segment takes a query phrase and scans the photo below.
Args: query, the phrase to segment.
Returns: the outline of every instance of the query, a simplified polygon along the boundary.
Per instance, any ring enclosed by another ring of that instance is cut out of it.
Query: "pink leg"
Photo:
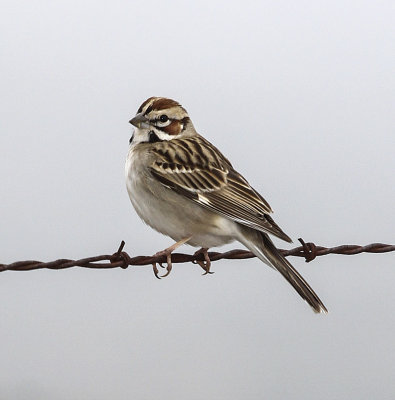
[[[155,276],[159,279],[163,277],[165,277],[169,275],[172,269],[172,265],[171,256],[172,252],[182,245],[187,242],[191,239],[191,237],[187,237],[175,243],[171,246],[165,249],[154,254],[154,257],[166,256],[166,258],[167,268],[166,266],[167,271],[164,275],[160,276],[159,277],[158,271],[158,267],[157,269],[156,263],[153,263],[153,269]]]

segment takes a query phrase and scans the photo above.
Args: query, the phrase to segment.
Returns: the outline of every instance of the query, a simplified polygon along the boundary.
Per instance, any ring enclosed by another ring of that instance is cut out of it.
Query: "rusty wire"
[[[129,266],[140,266],[161,264],[166,262],[166,256],[142,256],[130,257],[123,249],[126,242],[122,241],[117,252],[111,255],[103,255],[86,258],[78,260],[64,259],[60,259],[49,262],[43,262],[30,260],[26,261],[19,261],[9,264],[0,264],[0,272],[12,270],[15,271],[23,271],[41,269],[62,269],[74,267],[79,267],[100,269],[115,268],[126,268]],[[373,243],[365,246],[353,245],[345,245],[329,248],[315,245],[314,243],[306,243],[301,239],[299,239],[302,245],[289,250],[278,249],[285,256],[291,256],[304,257],[306,262],[310,262],[316,257],[331,254],[353,255],[363,253],[382,253],[395,251],[395,245],[384,244],[380,243]],[[218,252],[208,252],[211,261],[216,261],[222,259],[246,259],[255,257],[254,253],[244,250],[237,249],[222,253]],[[192,255],[179,253],[173,253],[171,257],[172,263],[179,263],[204,261],[203,254]],[[103,263],[100,261],[108,261]]]

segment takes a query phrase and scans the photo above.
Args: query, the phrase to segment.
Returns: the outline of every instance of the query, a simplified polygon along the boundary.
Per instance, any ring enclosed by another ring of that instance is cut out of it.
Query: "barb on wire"
[[[44,268],[51,269],[62,269],[74,267],[79,267],[100,269],[115,268],[126,268],[129,266],[140,266],[161,264],[166,262],[166,256],[140,256],[130,257],[123,249],[126,242],[122,241],[116,253],[109,255],[101,255],[78,260],[60,259],[54,261],[48,262],[35,261],[31,260],[25,261],[19,261],[9,264],[0,264],[0,272],[12,270],[15,271],[23,271],[40,269]],[[363,253],[382,253],[395,251],[395,245],[379,243],[373,243],[365,246],[353,245],[345,245],[329,248],[315,245],[314,243],[306,243],[301,239],[299,239],[302,245],[298,247],[288,250],[281,249],[279,250],[285,257],[290,256],[304,257],[307,263],[311,261],[318,256],[332,254],[353,255]],[[218,252],[209,252],[208,254],[211,261],[215,261],[223,259],[246,259],[255,257],[254,253],[244,250],[237,249],[222,253]],[[172,263],[179,263],[205,261],[203,254],[196,254],[192,255],[179,253],[173,253],[171,256]]]

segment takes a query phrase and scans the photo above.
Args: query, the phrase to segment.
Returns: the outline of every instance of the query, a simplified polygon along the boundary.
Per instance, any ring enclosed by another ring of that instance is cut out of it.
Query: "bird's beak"
[[[138,128],[147,128],[149,127],[148,120],[142,113],[139,113],[133,118],[128,122]]]

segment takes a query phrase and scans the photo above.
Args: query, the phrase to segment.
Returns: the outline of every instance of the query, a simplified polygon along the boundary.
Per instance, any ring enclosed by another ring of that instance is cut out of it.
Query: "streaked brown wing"
[[[151,172],[159,181],[173,189],[183,189],[196,194],[200,194],[219,191],[226,186],[226,172],[217,168],[207,169],[202,166],[195,166],[191,165],[185,166],[181,164],[169,162],[156,161],[151,167]]]
[[[156,142],[153,152],[156,156],[151,168],[152,175],[162,184],[193,201],[199,205],[237,222],[255,229],[273,234],[282,239],[290,242],[291,240],[274,222],[268,214],[272,211],[269,205],[248,183],[240,174],[233,169],[230,163],[217,149],[202,138],[198,137],[185,139],[175,139],[167,143],[166,147]]]

